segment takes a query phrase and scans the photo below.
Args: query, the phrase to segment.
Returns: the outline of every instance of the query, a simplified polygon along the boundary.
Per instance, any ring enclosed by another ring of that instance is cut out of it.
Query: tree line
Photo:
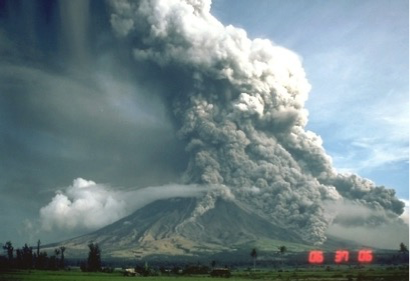
[[[39,250],[42,247],[39,239],[35,248],[31,247],[26,244],[22,247],[18,249],[15,249],[10,241],[6,242],[1,248],[5,251],[6,256],[0,256],[0,270],[17,268],[15,269],[27,269],[54,270],[65,269],[66,265],[65,256],[65,252],[66,248],[63,246],[56,248],[49,257],[47,252]],[[88,271],[92,272],[99,271],[107,271],[108,268],[102,269],[101,250],[97,243],[92,243],[88,244],[89,250],[87,260],[81,262],[80,267],[82,271]],[[398,256],[393,256],[391,261],[398,262],[408,262],[408,256],[409,252],[407,247],[404,243],[400,243],[399,252]],[[258,256],[257,248],[253,248],[250,254],[253,260],[253,268],[255,269]],[[282,257],[281,261],[281,265],[283,265],[283,257],[287,250],[286,246],[279,246],[278,250]],[[148,268],[146,267],[137,267],[134,269],[142,275],[146,273]],[[212,261],[211,265],[214,269],[216,265],[216,261]],[[191,271],[190,269],[185,271]]]
[[[0,260],[0,265],[5,268],[32,269],[41,269],[54,270],[63,269],[65,266],[65,260],[64,253],[66,249],[64,246],[59,246],[61,247],[55,249],[53,254],[49,256],[47,252],[43,251],[40,251],[41,243],[39,239],[35,250],[31,247],[26,244],[22,248],[15,249],[10,241],[6,242],[2,247],[5,252],[6,252],[7,256],[5,259],[3,256],[1,262]]]
[[[6,242],[2,247],[6,254],[6,257],[0,255],[0,269],[28,269],[51,270],[56,270],[65,269],[65,254],[66,247],[62,246],[55,248],[53,253],[49,256],[47,252],[40,250],[42,241],[38,240],[36,248],[34,249],[26,244],[22,248],[15,249],[10,241]],[[88,260],[81,263],[81,271],[101,271],[101,251],[98,244],[91,243],[88,245],[89,249]]]

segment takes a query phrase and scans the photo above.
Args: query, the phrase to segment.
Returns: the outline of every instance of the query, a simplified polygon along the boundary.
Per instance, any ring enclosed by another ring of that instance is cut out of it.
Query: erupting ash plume
[[[395,218],[403,212],[404,204],[396,198],[393,190],[377,187],[371,182],[355,175],[338,174],[332,167],[331,159],[324,151],[320,137],[305,129],[309,115],[304,107],[310,87],[298,56],[292,52],[263,39],[250,40],[244,30],[230,26],[224,26],[210,14],[211,0],[142,0],[138,1],[112,0],[111,25],[119,37],[129,38],[133,45],[133,55],[137,64],[147,63],[156,65],[160,71],[158,75],[159,84],[161,77],[173,78],[175,86],[164,93],[176,120],[179,137],[186,142],[186,149],[190,155],[188,167],[183,177],[183,182],[220,186],[220,190],[211,189],[192,216],[212,208],[217,197],[232,193],[229,197],[243,207],[250,209],[280,226],[295,230],[306,242],[321,243],[326,239],[325,233],[335,215],[327,212],[326,207],[331,202],[349,200],[378,211],[383,211],[384,218]]]

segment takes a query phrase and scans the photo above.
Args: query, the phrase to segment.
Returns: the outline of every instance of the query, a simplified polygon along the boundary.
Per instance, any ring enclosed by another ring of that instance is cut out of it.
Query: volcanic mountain
[[[391,190],[351,173],[340,173],[333,165],[331,156],[327,154],[320,136],[308,130],[308,111],[305,106],[311,86],[298,55],[265,39],[249,37],[245,30],[221,23],[211,12],[211,0],[161,0],[119,1],[100,1],[108,4],[107,17],[115,37],[112,58],[114,70],[124,70],[125,76],[135,88],[127,99],[122,88],[98,83],[95,93],[104,92],[108,101],[118,98],[131,113],[113,124],[109,118],[101,117],[101,121],[116,125],[134,124],[145,123],[144,101],[159,101],[158,113],[164,113],[158,124],[164,124],[172,130],[175,142],[185,147],[184,158],[176,160],[180,168],[186,167],[185,172],[170,170],[179,183],[198,186],[206,194],[202,199],[188,198],[186,192],[177,194],[183,197],[153,202],[125,218],[90,234],[59,243],[66,246],[68,252],[76,250],[86,256],[88,242],[99,243],[105,256],[122,257],[144,257],[150,255],[185,255],[192,256],[245,249],[266,242],[270,247],[275,246],[297,244],[299,250],[314,244],[329,244],[327,233],[330,222],[334,222],[345,204],[354,206],[343,219],[347,226],[371,226],[377,216],[377,222],[395,222],[403,212],[404,205]],[[81,226],[91,223],[79,215],[87,213],[95,218],[112,215],[113,209],[100,210],[100,206],[106,207],[106,194],[112,194],[121,199],[121,190],[111,191],[92,181],[82,181],[80,186],[74,184],[59,194],[42,211],[43,218],[53,218],[50,228],[73,215],[80,218]],[[128,134],[128,126],[127,133],[116,135],[108,131],[101,136],[123,136],[124,141],[113,147],[113,152],[123,152],[118,149],[126,143],[131,152],[143,152],[140,141],[126,138],[139,134]],[[156,169],[156,162],[148,155],[140,160],[131,156],[132,162],[148,167],[137,174]],[[171,146],[160,160],[166,166],[174,165],[168,158]],[[98,198],[98,208],[92,205],[85,209],[83,204]],[[154,134],[155,138],[164,149],[169,143]],[[59,208],[60,199],[69,212],[61,215]],[[98,62],[95,69],[112,69]],[[78,26],[77,17],[72,17],[73,26]],[[144,140],[155,140],[141,133]],[[338,206],[331,213],[327,206]],[[80,132],[89,132],[90,125]],[[88,98],[95,103],[93,94]],[[140,131],[138,126],[130,130]],[[155,147],[154,160],[158,154]],[[134,176],[125,176],[131,181]]]
[[[264,219],[260,216],[239,206],[235,203],[221,198],[217,200],[214,208],[195,218],[191,217],[198,200],[194,198],[173,198],[171,199],[159,200],[147,205],[128,216],[116,222],[89,234],[48,246],[53,247],[64,245],[67,249],[67,253],[71,256],[85,256],[87,252],[87,245],[92,242],[98,243],[104,253],[104,256],[120,258],[139,258],[149,256],[205,256],[225,252],[236,252],[254,247],[262,248],[268,244],[272,250],[281,245],[285,245],[299,251],[312,248],[303,242],[297,235],[290,231],[279,227]]]

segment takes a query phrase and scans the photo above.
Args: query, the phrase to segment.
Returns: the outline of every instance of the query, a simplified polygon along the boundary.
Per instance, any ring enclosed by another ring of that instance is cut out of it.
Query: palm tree
[[[41,242],[39,239],[37,242],[37,257],[41,256],[40,255],[40,248]]]
[[[89,247],[88,263],[87,268],[88,266],[88,271],[100,271],[101,269],[101,251],[97,243],[91,243],[87,246]]]
[[[64,270],[64,253],[66,249],[64,246],[62,246],[60,247],[61,255],[61,260],[60,264],[61,262],[61,266]]]
[[[250,254],[250,255],[253,259],[253,267],[255,270],[256,266],[256,260],[258,255],[256,249],[257,248],[253,248]]]
[[[8,258],[10,262],[13,260],[13,255],[14,247],[12,245],[11,241],[9,241],[4,244],[6,245],[3,245],[3,248],[7,253]]]
[[[287,250],[286,246],[281,246],[279,247],[278,248],[280,253],[282,257],[281,261],[282,267],[283,265],[283,256],[284,254]]]

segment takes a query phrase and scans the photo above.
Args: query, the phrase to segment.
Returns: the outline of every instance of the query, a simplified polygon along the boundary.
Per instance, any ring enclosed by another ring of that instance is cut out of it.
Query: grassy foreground
[[[0,280],[39,281],[55,281],[79,280],[88,281],[131,281],[156,280],[187,281],[210,280],[220,281],[225,280],[232,280],[236,281],[241,280],[288,280],[292,281],[321,280],[348,280],[352,281],[363,280],[376,280],[395,281],[399,280],[404,281],[409,280],[409,271],[408,266],[396,267],[385,267],[370,266],[363,268],[331,267],[311,267],[295,269],[290,268],[283,270],[268,270],[270,269],[250,271],[242,270],[233,271],[231,278],[217,278],[206,275],[166,275],[142,277],[141,276],[133,277],[125,277],[119,270],[112,273],[85,273],[78,270],[64,271],[16,270],[14,271],[0,272]]]

